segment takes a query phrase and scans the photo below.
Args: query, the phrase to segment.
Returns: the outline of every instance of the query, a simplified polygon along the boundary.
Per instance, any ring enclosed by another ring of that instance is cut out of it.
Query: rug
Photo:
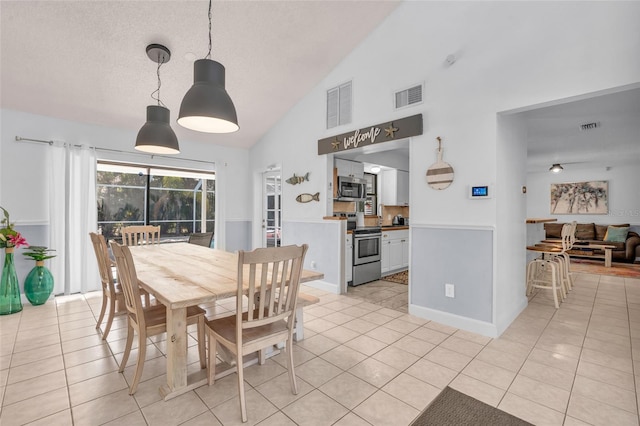
[[[404,271],[390,275],[382,277],[381,280],[388,281],[400,284],[408,285],[408,270]]]
[[[457,391],[447,386],[439,395],[410,425],[415,426],[463,426],[468,425],[515,426],[525,426],[531,424],[514,416]]]
[[[612,267],[605,267],[603,262],[589,259],[576,259],[572,258],[570,267],[572,272],[586,273],[604,275],[616,276],[628,278],[640,278],[640,264],[612,263]]]

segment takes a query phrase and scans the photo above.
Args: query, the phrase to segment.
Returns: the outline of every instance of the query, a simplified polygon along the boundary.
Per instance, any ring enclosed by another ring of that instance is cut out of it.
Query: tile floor
[[[539,293],[499,339],[490,339],[406,314],[406,286],[380,282],[354,288],[346,296],[332,295],[308,287],[303,291],[320,296],[321,302],[305,309],[305,340],[294,346],[299,395],[292,395],[288,386],[285,363],[281,355],[246,370],[249,424],[272,425],[407,425],[447,385],[539,425],[615,425],[638,424],[638,388],[635,368],[640,372],[640,280],[581,274],[567,301],[556,312],[547,294]],[[39,308],[26,305],[21,313],[0,318],[0,424],[61,425],[221,425],[240,424],[235,374],[164,403],[159,399],[158,386],[165,381],[165,341],[161,338],[150,340],[141,384],[135,396],[128,396],[128,381],[132,379],[135,353],[123,375],[117,372],[127,328],[119,316],[105,344],[95,330],[95,319],[99,310],[100,294],[94,293],[83,296],[60,297]],[[233,302],[226,301],[213,307],[218,314],[233,309]],[[193,339],[190,348],[190,368],[199,368]]]

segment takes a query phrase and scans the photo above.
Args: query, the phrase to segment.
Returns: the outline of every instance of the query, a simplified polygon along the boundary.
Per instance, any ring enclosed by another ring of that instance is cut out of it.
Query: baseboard
[[[443,324],[493,338],[498,337],[498,331],[496,325],[494,324],[465,317],[412,304],[409,304],[409,313],[422,318],[438,322]]]

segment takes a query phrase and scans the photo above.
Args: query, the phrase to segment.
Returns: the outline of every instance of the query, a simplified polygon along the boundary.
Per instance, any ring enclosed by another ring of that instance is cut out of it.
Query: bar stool
[[[526,279],[526,295],[530,296],[534,288],[552,290],[556,309],[559,309],[558,293],[560,296],[560,301],[564,301],[568,290],[566,286],[567,281],[564,276],[565,266],[563,257],[556,255],[560,252],[555,249],[542,246],[528,246],[528,250],[539,252],[542,256],[529,262],[527,266]]]

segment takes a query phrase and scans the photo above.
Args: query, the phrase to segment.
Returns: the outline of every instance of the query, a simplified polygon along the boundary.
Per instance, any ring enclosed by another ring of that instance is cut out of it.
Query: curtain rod
[[[113,149],[94,147],[89,147],[99,151],[110,152],[126,154],[142,156],[149,156],[153,159],[155,157],[164,158],[172,160],[183,160],[187,161],[207,164],[211,165],[211,164],[215,165],[215,162],[177,157],[172,157],[164,155],[154,154],[147,154],[136,152],[126,151]],[[46,143],[51,146],[56,142],[52,140],[45,140],[28,138],[24,138],[20,136],[15,136],[15,141],[25,141],[41,143]],[[59,141],[67,145],[69,145],[80,148],[84,145],[75,145],[69,144],[65,142]]]

